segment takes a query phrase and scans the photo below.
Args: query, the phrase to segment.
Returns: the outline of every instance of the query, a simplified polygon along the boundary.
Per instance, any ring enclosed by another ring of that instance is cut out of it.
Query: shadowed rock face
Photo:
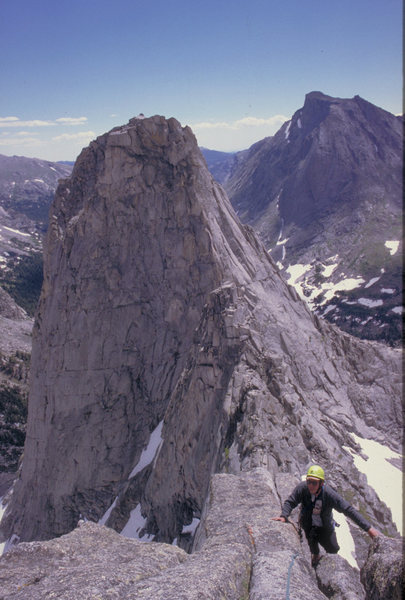
[[[72,176],[60,184],[52,209],[45,261],[45,277],[34,333],[28,428],[23,465],[2,523],[3,537],[18,536],[20,540],[47,539],[73,530],[81,516],[97,521],[114,502],[106,523],[120,532],[136,507],[142,511],[145,529],[159,541],[182,539],[182,526],[201,516],[213,472],[222,471],[238,474],[260,466],[272,472],[302,473],[309,461],[324,464],[330,482],[345,495],[348,480],[355,489],[355,505],[389,532],[395,532],[389,512],[355,467],[347,446],[358,450],[349,432],[400,448],[400,354],[394,350],[353,339],[315,318],[282,279],[250,228],[240,225],[222,188],[211,178],[191,131],[172,119],[154,118],[135,119],[92,142],[77,160]]]

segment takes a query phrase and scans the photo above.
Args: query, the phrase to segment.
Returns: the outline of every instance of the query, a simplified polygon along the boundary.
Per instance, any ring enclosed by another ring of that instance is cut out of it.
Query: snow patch
[[[146,534],[142,534],[140,537],[140,532],[145,528],[147,521],[141,514],[141,507],[139,503],[130,513],[128,521],[122,530],[120,534],[124,537],[136,539],[143,541],[152,541],[155,535]]]
[[[118,496],[117,496],[112,504],[103,515],[98,522],[101,525],[105,525],[112,511],[115,507],[117,503],[118,499]]]
[[[349,291],[361,285],[365,281],[362,277],[352,278],[345,278],[335,284],[328,281],[324,282],[321,286],[309,285],[308,282],[298,282],[303,276],[314,267],[310,264],[297,264],[295,265],[290,265],[286,270],[289,275],[288,283],[294,287],[301,298],[311,305],[314,300],[320,293],[324,293],[324,298],[320,305],[323,305],[330,301],[338,291]],[[337,262],[324,267],[324,272],[328,277],[338,266]],[[312,292],[308,296],[308,290],[312,288]],[[303,289],[304,283],[306,288],[306,295]],[[336,261],[336,256],[332,258]]]
[[[366,306],[370,308],[377,307],[383,305],[383,300],[379,299],[377,300],[373,300],[365,298],[359,298],[358,301],[359,304]]]
[[[190,533],[193,536],[200,522],[200,519],[198,518],[193,518],[192,523],[188,525],[183,526],[182,530],[182,534]]]
[[[361,285],[365,280],[360,277],[357,278],[350,278],[344,279],[339,282],[335,284],[326,283],[322,287],[322,291],[326,292],[323,300],[321,306],[333,298],[337,291],[349,291]]]
[[[395,292],[395,289],[389,288],[381,288],[381,293],[392,294],[396,293]]]
[[[3,498],[0,498],[0,522],[1,522],[5,509],[5,505],[3,505]],[[0,543],[0,557],[3,553],[6,542],[2,542],[4,543]]]
[[[27,233],[24,233],[18,230],[16,230],[6,226],[4,226],[4,230],[5,229],[13,233],[26,237],[30,237],[31,234]]]
[[[368,288],[370,287],[380,279],[380,277],[376,277],[371,279],[370,279],[368,283],[363,287]]]
[[[289,136],[290,129],[291,127],[292,121],[290,120],[287,125],[287,127],[285,133],[285,139],[288,140]]]
[[[402,314],[403,312],[403,306],[397,306],[391,309],[395,314]]]
[[[322,317],[323,316],[324,316],[330,312],[331,311],[335,309],[337,305],[332,304],[328,306],[323,313]]]
[[[357,569],[360,568],[355,557],[356,555],[355,548],[355,544],[350,529],[347,518],[341,513],[337,511],[333,511],[333,517],[335,521],[339,524],[339,527],[336,531],[338,542],[340,547],[339,554],[348,561],[351,566]]]
[[[303,128],[302,127],[301,119],[299,118],[298,117],[297,124],[299,129]]]
[[[395,255],[398,250],[400,242],[392,240],[393,241],[386,241],[385,243],[385,247],[387,247],[389,249],[391,256]]]
[[[368,483],[376,492],[381,500],[391,509],[393,521],[399,531],[403,536],[402,489],[403,475],[401,470],[389,462],[389,459],[396,459],[400,460],[402,465],[402,456],[376,441],[361,438],[353,433],[350,433],[352,437],[360,446],[367,459],[363,458],[350,448],[343,447],[353,455],[354,463],[358,470],[366,475]]]
[[[322,275],[326,278],[330,277],[339,264],[337,263],[329,265],[326,266],[324,265],[323,264],[324,268]]]
[[[286,270],[289,276],[288,283],[294,286],[299,278],[303,276],[307,272],[311,269],[311,264],[301,264],[299,263],[294,265],[290,265]]]
[[[163,424],[162,420],[151,434],[147,448],[143,450],[139,460],[135,467],[133,469],[129,476],[129,479],[134,478],[133,477],[154,461],[158,454],[161,446],[163,442],[161,435]]]
[[[20,537],[14,534],[6,541],[1,543],[0,544],[0,556],[1,556],[10,550],[15,544],[19,542]],[[0,522],[2,518],[6,508],[6,504],[3,503],[3,498],[0,498]]]

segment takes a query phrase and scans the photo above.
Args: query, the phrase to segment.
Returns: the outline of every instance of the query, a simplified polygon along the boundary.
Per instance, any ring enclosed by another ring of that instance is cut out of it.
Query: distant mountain
[[[17,156],[8,157],[0,154],[0,207],[9,214],[9,218],[15,219],[15,225],[26,229],[35,224],[35,229],[45,231],[47,226],[49,206],[59,180],[70,175],[72,168],[71,164],[55,163],[43,160]]]
[[[304,106],[272,137],[263,139],[238,158],[238,164],[224,184],[233,205],[242,221],[252,225],[290,284],[294,284],[315,311],[354,335],[395,344],[401,339],[402,277],[402,120],[357,96],[352,99],[332,98],[317,91],[306,95]]]
[[[8,157],[0,154],[0,263],[2,267],[0,271],[0,283],[26,311],[32,314],[35,308],[42,280],[42,238],[47,228],[49,207],[59,180],[70,175],[73,166],[43,160],[17,156]]]

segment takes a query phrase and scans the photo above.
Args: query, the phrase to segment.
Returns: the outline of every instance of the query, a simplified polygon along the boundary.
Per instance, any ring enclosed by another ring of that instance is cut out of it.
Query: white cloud
[[[284,122],[290,119],[283,115],[275,115],[267,118],[255,117],[251,116],[231,121],[208,121],[198,122],[190,125],[196,136],[200,146],[213,149],[227,151],[234,151],[248,148],[254,143],[266,137],[274,135]]]
[[[88,119],[86,118],[88,117],[79,117],[75,118],[69,117],[64,117],[56,119],[56,123],[64,125],[68,125],[70,126],[77,125],[81,125],[86,123]]]
[[[62,134],[58,136],[52,138],[53,141],[57,141],[78,140],[85,140],[89,141],[95,138],[96,137],[96,133],[92,131],[85,131],[87,132],[82,132],[71,134]]]
[[[288,117],[281,115],[276,115],[268,118],[246,117],[230,122],[201,122],[190,125],[192,129],[196,131],[206,129],[226,129],[235,131],[245,127],[260,127],[267,126],[279,128],[284,122],[288,120]]]
[[[88,121],[87,117],[65,117],[59,118],[54,121],[47,121],[38,119],[28,120],[21,120],[20,118],[13,116],[7,117],[0,117],[0,128],[22,128],[27,127],[31,128],[36,127],[43,127],[59,125],[66,126],[72,126],[83,125]]]
[[[206,129],[232,129],[231,123],[223,122],[201,122],[199,123],[191,124],[190,126],[192,129],[194,131]]]
[[[33,137],[17,137],[19,138],[11,137],[2,137],[0,140],[0,146],[6,147],[7,146],[20,146],[18,147],[25,146],[23,147],[30,146],[38,146],[43,144],[43,142]]]
[[[22,136],[21,137],[29,135],[31,136],[38,135],[38,133],[37,132],[19,131],[14,133],[16,134],[14,135],[18,136]]]
[[[0,127],[4,128],[5,127],[36,127],[51,126],[55,124],[55,123],[51,121],[35,120],[24,120],[26,121],[21,120],[17,117],[0,117]]]

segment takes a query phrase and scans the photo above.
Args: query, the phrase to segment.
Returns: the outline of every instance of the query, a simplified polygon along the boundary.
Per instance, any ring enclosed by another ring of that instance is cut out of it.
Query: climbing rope
[[[298,553],[294,553],[291,560],[290,564],[288,568],[287,582],[286,593],[286,600],[290,600],[290,588],[291,574],[292,568],[294,564],[296,557],[300,554]]]
[[[299,555],[298,551],[292,555],[290,564],[288,568],[287,580],[286,595],[285,600],[290,600],[290,585],[292,568],[294,564],[295,560]],[[256,546],[255,539],[254,539],[252,527],[247,524],[245,524],[250,540],[251,544],[255,552],[257,551]],[[297,526],[293,523],[294,522],[288,521],[294,528],[299,536],[301,543],[302,541],[302,533],[300,525],[297,529]]]

